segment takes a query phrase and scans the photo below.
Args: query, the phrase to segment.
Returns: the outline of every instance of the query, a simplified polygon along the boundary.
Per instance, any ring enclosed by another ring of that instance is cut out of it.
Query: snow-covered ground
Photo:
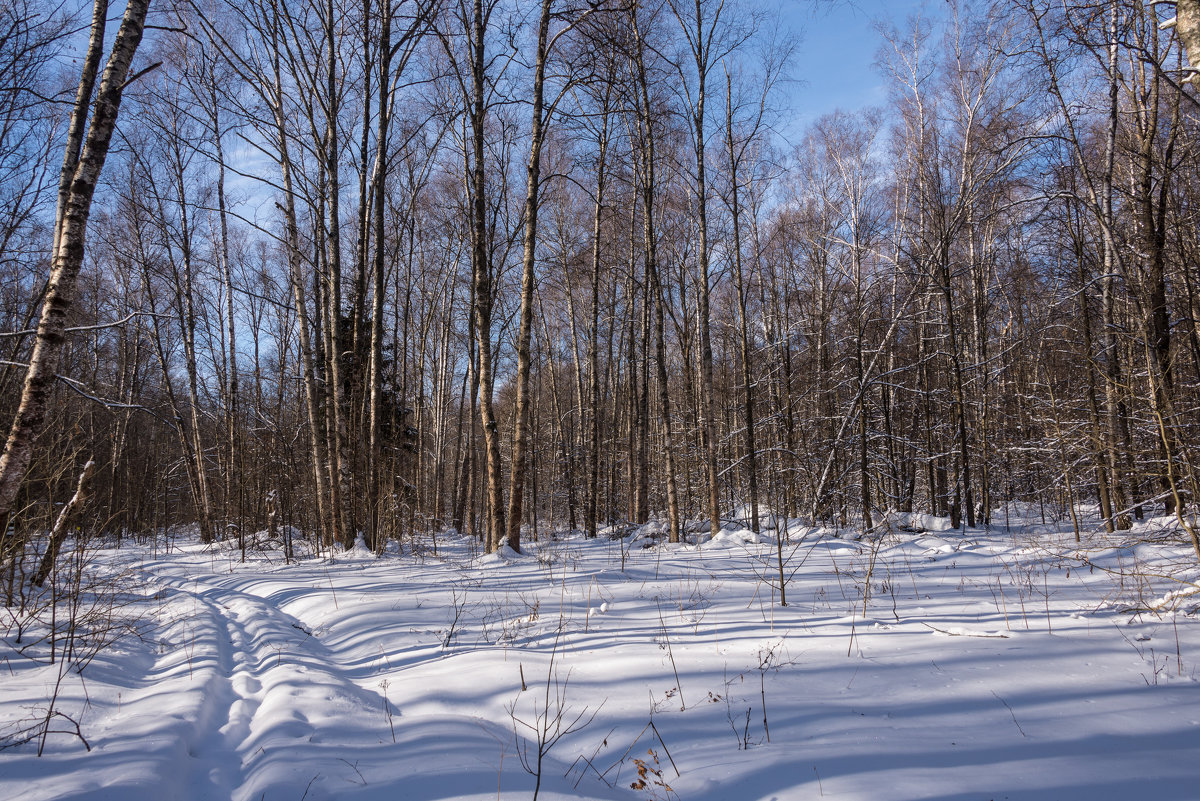
[[[774,539],[733,530],[700,545],[657,545],[646,537],[586,540],[576,535],[486,557],[456,534],[377,558],[362,550],[285,564],[279,549],[252,549],[244,564],[237,550],[185,541],[97,552],[90,575],[110,591],[87,603],[111,604],[115,621],[134,620],[138,631],[98,650],[81,674],[45,663],[51,646],[36,623],[21,633],[8,625],[0,666],[0,734],[8,738],[46,714],[57,684],[56,716],[39,759],[38,740],[0,751],[0,799],[321,800],[528,799],[534,792],[541,740],[540,799],[794,799],[1156,799],[1200,799],[1200,595],[1186,595],[1200,574],[1177,535],[1129,546],[1087,532],[1080,548],[1068,530],[1022,521],[1010,530],[897,532],[862,542],[795,526],[784,550],[787,606],[780,606]]]

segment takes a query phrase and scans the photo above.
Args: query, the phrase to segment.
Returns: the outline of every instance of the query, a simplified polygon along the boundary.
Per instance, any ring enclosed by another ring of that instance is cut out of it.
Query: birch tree
[[[41,432],[65,336],[67,316],[74,300],[76,284],[84,259],[88,222],[95,190],[109,150],[125,88],[136,76],[129,73],[144,30],[150,0],[128,0],[105,67],[101,70],[109,8],[106,0],[95,0],[89,40],[70,119],[59,184],[58,203],[53,239],[52,263],[19,406],[0,459],[0,535],[9,540],[9,525],[17,495],[30,463],[36,438]],[[11,545],[3,550],[6,557],[14,553]]]

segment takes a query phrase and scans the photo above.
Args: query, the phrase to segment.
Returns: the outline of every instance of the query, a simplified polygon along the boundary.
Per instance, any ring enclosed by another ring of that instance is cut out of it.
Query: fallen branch
[[[949,636],[959,636],[983,638],[1002,638],[1007,639],[1010,635],[999,633],[979,633],[957,632],[942,629],[921,621],[921,624],[934,631]]]

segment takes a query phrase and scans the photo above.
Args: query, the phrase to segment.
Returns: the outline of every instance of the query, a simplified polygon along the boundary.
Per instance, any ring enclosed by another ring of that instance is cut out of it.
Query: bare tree
[[[108,7],[106,0],[95,0],[89,43],[70,121],[61,174],[51,270],[19,406],[0,459],[0,536],[8,539],[9,520],[32,455],[34,443],[41,430],[65,337],[67,314],[75,297],[75,287],[84,258],[88,220],[96,187],[111,143],[124,91],[131,79],[130,69],[144,29],[149,0],[129,0],[102,74],[98,70],[103,55]],[[11,547],[4,549],[7,555],[12,553]]]

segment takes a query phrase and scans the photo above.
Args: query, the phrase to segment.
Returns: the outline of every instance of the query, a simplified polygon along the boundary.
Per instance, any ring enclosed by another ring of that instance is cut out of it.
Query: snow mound
[[[523,554],[518,552],[513,549],[507,544],[503,544],[494,552],[483,555],[478,559],[477,564],[482,565],[503,565],[522,560],[527,557]]]
[[[336,559],[344,561],[364,561],[376,559],[376,554],[367,546],[361,533],[356,536],[353,547],[341,553],[336,555]]]
[[[941,532],[953,530],[950,519],[927,514],[890,511],[886,517],[886,521],[894,530],[913,532]]]
[[[742,528],[740,529],[723,529],[714,537],[705,543],[706,548],[737,548],[771,542],[770,538],[760,534],[756,534],[748,529]]]

